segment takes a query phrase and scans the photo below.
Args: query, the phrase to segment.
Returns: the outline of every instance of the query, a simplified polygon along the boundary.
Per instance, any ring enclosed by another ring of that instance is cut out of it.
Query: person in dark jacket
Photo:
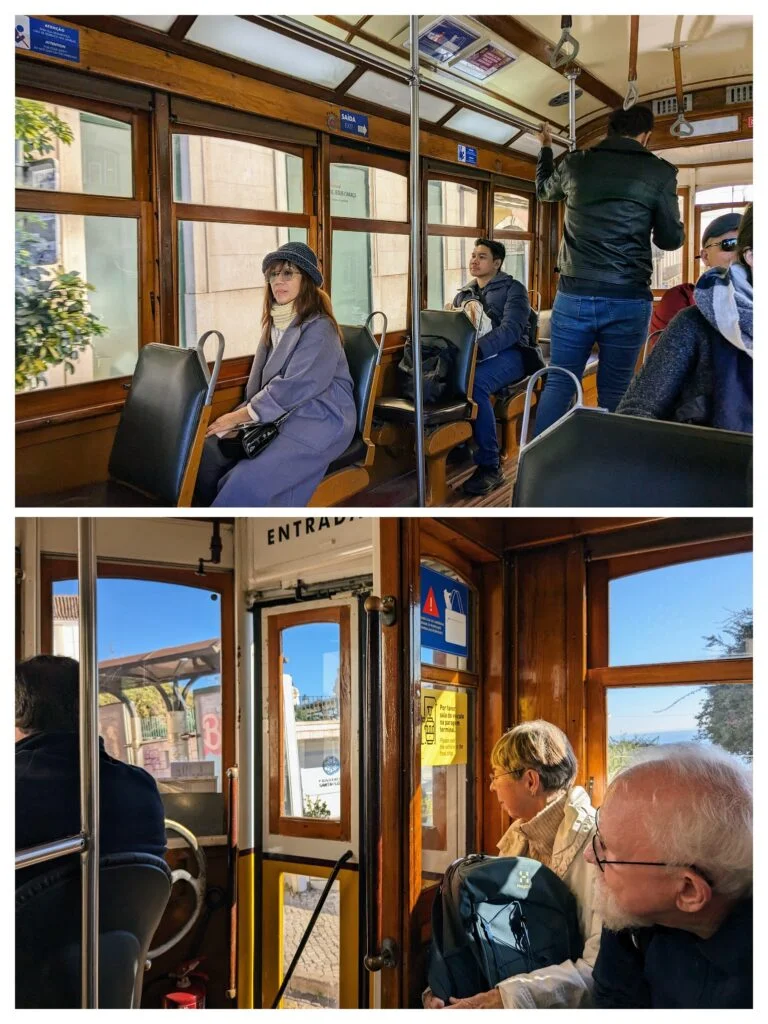
[[[209,425],[196,487],[196,503],[223,507],[305,506],[333,461],[344,453],[354,439],[357,417],[351,374],[329,296],[321,288],[323,281],[313,249],[301,242],[288,242],[265,256],[261,266],[266,280],[261,337],[257,345],[242,404]],[[220,450],[217,438],[228,435],[236,426],[253,422],[270,423],[289,413],[271,444],[254,459],[233,460]]]
[[[458,308],[471,300],[478,300],[492,325],[490,330],[479,338],[473,394],[478,410],[473,429],[476,448],[473,458],[478,468],[462,487],[468,495],[484,495],[503,484],[495,418],[490,395],[526,376],[529,319],[531,311],[527,290],[522,284],[501,270],[506,253],[502,243],[478,237],[473,248],[469,268],[474,279],[462,287],[453,300],[453,307]]]
[[[632,382],[617,411],[622,414],[694,424],[752,433],[753,369],[752,209],[751,203],[743,216],[737,242],[737,260],[729,267],[714,267],[699,278],[694,293],[694,305],[677,313],[659,339],[645,364]]]
[[[15,699],[16,733],[15,756],[15,822],[17,850],[79,834],[81,826],[78,735],[79,663],[71,658],[41,655],[19,663],[16,670]],[[166,847],[163,805],[154,778],[142,768],[118,761],[107,753],[100,738],[100,857],[123,852],[148,853],[163,857]],[[78,861],[78,854],[16,871],[16,886],[54,868]]]
[[[595,904],[604,921],[599,951],[593,971],[593,1000],[597,1008],[739,1009],[752,1007],[753,932],[752,928],[753,826],[751,768],[719,747],[696,743],[646,746],[637,761],[618,774],[610,784],[597,817],[593,841],[584,852],[585,860],[597,865]]]
[[[537,197],[544,202],[566,201],[564,233],[558,260],[559,282],[551,319],[551,366],[562,366],[581,378],[594,343],[599,346],[598,405],[614,412],[629,385],[640,348],[645,340],[652,309],[652,264],[651,241],[662,250],[677,250],[684,242],[684,228],[680,218],[676,190],[677,169],[647,150],[654,123],[651,109],[637,104],[626,111],[621,108],[610,115],[608,137],[594,148],[569,153],[555,169],[549,128],[545,125],[539,137],[542,144],[537,166]],[[573,394],[573,385],[564,373],[549,375],[536,414],[536,434],[540,434],[564,414]]]

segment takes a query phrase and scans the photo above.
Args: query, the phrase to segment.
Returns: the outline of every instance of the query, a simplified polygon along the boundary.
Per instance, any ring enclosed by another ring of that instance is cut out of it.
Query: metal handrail
[[[304,932],[291,962],[278,991],[270,1008],[277,1009],[309,939],[312,931],[320,914],[334,882],[342,867],[353,855],[353,850],[347,850],[337,861],[328,878],[323,891]]]
[[[577,398],[574,408],[583,406],[583,388],[580,380],[573,372],[563,367],[555,366],[549,366],[540,369],[530,376],[526,389],[518,461],[519,462],[527,445],[527,438],[532,402],[532,397],[534,385],[541,377],[550,372],[559,371],[568,375],[576,385]]]
[[[376,316],[381,316],[383,321],[381,335],[381,340],[379,344],[376,365],[379,366],[384,348],[388,326],[388,319],[385,313],[380,310],[373,310],[366,319],[364,323],[365,328],[368,329],[372,336],[375,338],[374,330],[370,327],[371,323]]]
[[[82,834],[42,844],[16,851],[15,858],[15,870],[37,865],[69,854],[82,852],[85,848],[86,838]]]
[[[426,507],[426,478],[425,461],[422,357],[420,327],[421,297],[421,260],[420,255],[421,233],[421,201],[419,167],[420,142],[419,127],[419,89],[420,85],[418,40],[419,28],[419,16],[410,16],[410,45],[411,67],[410,90],[410,176],[409,180],[411,217],[410,248],[411,321],[411,333],[414,373],[414,400],[416,424],[417,501],[418,507]]]
[[[208,389],[206,395],[205,405],[207,406],[211,404],[219,374],[224,352],[225,344],[225,340],[220,331],[213,329],[204,333],[200,338],[197,344],[196,348],[208,385]],[[207,362],[205,358],[204,351],[205,344],[210,335],[216,335],[218,339],[217,351],[214,364],[213,371],[209,373]]]

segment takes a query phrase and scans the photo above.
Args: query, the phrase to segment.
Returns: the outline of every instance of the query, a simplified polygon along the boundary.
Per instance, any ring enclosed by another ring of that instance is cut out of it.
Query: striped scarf
[[[703,275],[697,283],[694,294],[695,304],[707,320],[726,341],[752,358],[753,354],[753,288],[745,267],[738,262],[727,268],[712,268]]]

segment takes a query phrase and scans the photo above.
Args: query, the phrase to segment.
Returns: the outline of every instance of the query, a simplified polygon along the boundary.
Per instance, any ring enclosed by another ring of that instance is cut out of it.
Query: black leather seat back
[[[475,341],[476,329],[467,315],[463,310],[428,310],[421,310],[420,319],[421,336],[430,335],[442,337],[451,342],[457,350],[453,365],[452,390],[449,401],[455,401],[462,398],[471,398],[471,390],[474,373],[474,357],[476,349]]]
[[[752,436],[734,432],[607,413],[584,407],[576,409],[521,451],[512,504],[517,507],[752,507]]]
[[[148,493],[165,505],[176,506],[181,490],[184,474],[205,401],[208,385],[197,350],[153,343],[142,348],[116,435],[109,463],[109,473],[113,479]]]
[[[379,353],[376,341],[367,327],[341,325],[344,347],[353,383],[353,391],[357,413],[357,432],[364,437],[369,426],[369,412],[374,398],[373,391],[376,367]]]
[[[67,865],[55,866],[16,889],[16,1007],[34,1009],[80,1008],[81,1004],[81,893],[79,860],[74,863],[67,857]],[[99,989],[99,1007],[110,1009],[139,1008],[146,955],[169,898],[172,873],[163,859],[146,853],[126,853],[103,857],[100,864]]]

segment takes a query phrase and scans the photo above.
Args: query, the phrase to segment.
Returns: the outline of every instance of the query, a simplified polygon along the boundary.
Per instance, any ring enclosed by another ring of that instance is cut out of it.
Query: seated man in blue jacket
[[[71,658],[41,655],[19,663],[16,670],[15,701],[16,733],[15,757],[16,850],[79,834],[81,829],[79,774],[78,708],[79,704],[79,663]],[[124,763],[111,757],[100,738],[100,856],[126,852],[143,852],[163,857],[166,846],[163,805],[154,778],[142,768]],[[79,855],[73,855],[19,870],[16,874],[16,887],[38,875],[77,861]]]
[[[478,408],[474,429],[476,471],[463,485],[464,492],[474,496],[488,493],[503,484],[495,418],[490,396],[500,389],[525,377],[527,373],[523,351],[528,345],[528,334],[531,309],[526,287],[501,270],[507,252],[502,243],[483,238],[477,238],[471,255],[469,269],[474,278],[459,291],[453,301],[454,308],[462,307],[469,300],[479,300],[493,327],[479,339],[473,396]]]
[[[752,1007],[753,958],[752,893],[752,772],[740,760],[716,746],[687,743],[649,746],[637,762],[618,774],[609,787],[597,818],[593,843],[584,850],[585,860],[598,866],[594,904],[604,923],[593,974],[595,1007],[606,1008],[736,1009]]]

